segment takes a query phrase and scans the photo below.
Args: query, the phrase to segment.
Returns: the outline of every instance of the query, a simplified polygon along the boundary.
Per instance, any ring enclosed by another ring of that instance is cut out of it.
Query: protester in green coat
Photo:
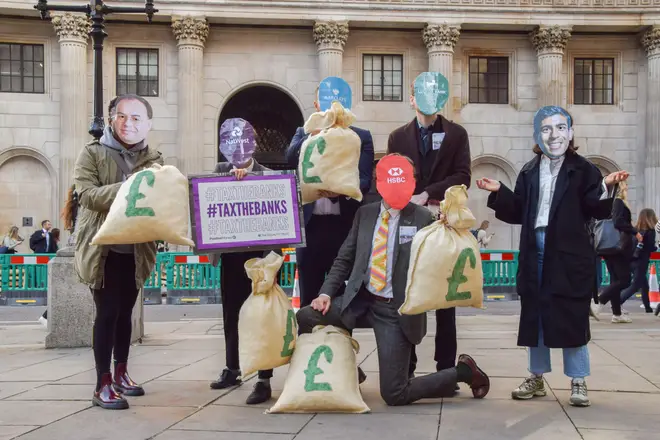
[[[131,379],[127,371],[127,363],[131,339],[132,321],[132,312],[140,290],[154,268],[156,259],[156,242],[125,245],[95,246],[90,243],[103,223],[122,183],[131,175],[156,163],[163,165],[162,154],[146,145],[146,137],[151,127],[153,112],[151,106],[144,98],[134,95],[122,95],[112,100],[109,106],[110,123],[100,140],[87,144],[78,157],[74,172],[74,181],[79,200],[75,260],[75,269],[82,282],[89,286],[94,297],[96,312],[93,334],[93,345],[97,374],[97,383],[92,403],[105,409],[127,409],[129,404],[122,395],[139,396],[144,394],[144,390]],[[110,371],[113,354],[115,362],[114,379]]]

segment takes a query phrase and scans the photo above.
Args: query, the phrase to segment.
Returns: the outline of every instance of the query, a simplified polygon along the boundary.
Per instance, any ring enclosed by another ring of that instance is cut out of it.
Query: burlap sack
[[[339,102],[333,102],[331,108],[327,111],[312,114],[305,124],[304,129],[307,134],[321,129],[321,132],[306,139],[301,148],[298,168],[301,185],[302,200],[304,205],[320,199],[319,190],[324,190],[347,196],[361,201],[360,180],[358,167],[361,149],[361,142],[359,136],[349,127],[355,120],[355,116],[347,109],[343,108]]]
[[[446,191],[444,200],[441,204],[440,209],[444,217],[419,231],[413,238],[406,290],[406,298],[398,313],[405,315],[414,315],[433,310],[457,307],[468,307],[483,308],[483,272],[479,244],[469,229],[476,223],[475,217],[467,207],[468,194],[465,185],[451,187]]]
[[[343,330],[332,326],[317,326],[311,334],[303,334],[298,339],[281,396],[267,413],[365,413],[371,411],[364,402],[359,389],[356,360],[356,354],[359,350],[359,344]]]
[[[193,242],[188,238],[189,212],[188,179],[174,166],[154,164],[150,167],[134,174],[122,184],[103,224],[91,242],[94,245],[132,244],[156,241],[164,241],[172,244],[194,246]]]
[[[283,263],[283,257],[271,251],[265,258],[256,258],[248,260],[245,264],[246,275],[252,280],[252,292],[241,308],[239,315],[238,331],[239,335],[239,360],[242,376],[244,377],[256,371],[271,369],[288,364],[293,353],[297,337],[297,323],[295,314],[286,295],[277,283],[278,272]],[[231,296],[233,292],[226,292],[226,295]]]

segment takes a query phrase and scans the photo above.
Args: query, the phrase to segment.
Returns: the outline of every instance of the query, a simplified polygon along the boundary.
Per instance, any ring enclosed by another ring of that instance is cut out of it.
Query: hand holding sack
[[[121,186],[104,222],[92,241],[92,245],[132,244],[161,241],[179,245],[194,246],[193,242],[188,238],[189,220],[189,195],[187,178],[174,166],[155,164],[130,176]]]
[[[316,326],[311,334],[303,334],[298,339],[281,397],[267,413],[365,413],[370,411],[362,398],[359,387],[355,354],[359,351],[359,344],[344,330],[331,326]]]
[[[406,290],[406,298],[398,313],[405,315],[414,315],[433,310],[457,307],[468,307],[483,308],[483,272],[479,244],[469,229],[476,223],[476,219],[466,205],[468,197],[466,185],[449,187],[440,208],[444,218],[420,230],[413,238]]]
[[[238,326],[239,338],[239,360],[242,376],[245,377],[256,371],[272,369],[289,363],[292,354],[296,345],[297,325],[295,314],[286,295],[276,281],[278,273],[283,263],[283,257],[271,251],[265,258],[256,258],[248,260],[245,264],[246,275],[252,280],[252,292],[240,309]],[[232,292],[226,294],[231,296]]]
[[[301,189],[303,204],[311,203],[321,198],[319,191],[324,190],[347,196],[362,201],[358,166],[361,149],[361,142],[359,136],[349,127],[355,120],[355,116],[349,110],[344,108],[339,102],[335,101],[329,110],[312,114],[305,124],[304,129],[307,134],[321,129],[321,132],[308,138],[301,147],[298,170],[301,183]]]

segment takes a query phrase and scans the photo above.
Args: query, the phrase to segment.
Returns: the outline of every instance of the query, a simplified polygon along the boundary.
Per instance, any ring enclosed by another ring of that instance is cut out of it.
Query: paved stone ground
[[[356,333],[362,349],[358,357],[369,378],[360,388],[373,413],[364,415],[264,415],[269,404],[249,408],[244,403],[255,379],[236,389],[222,392],[209,389],[208,385],[224,365],[222,322],[213,319],[183,320],[176,322],[147,322],[144,344],[132,348],[130,361],[133,378],[145,383],[147,396],[130,399],[131,409],[124,411],[105,411],[89,405],[94,379],[93,355],[89,349],[47,350],[40,347],[46,331],[37,325],[18,325],[0,326],[0,440],[85,440],[90,439],[155,440],[313,440],[336,439],[384,440],[483,439],[575,439],[616,440],[657,438],[660,427],[660,319],[635,312],[633,325],[615,325],[605,322],[593,323],[594,339],[591,344],[592,377],[588,379],[592,408],[580,409],[567,406],[569,381],[562,373],[561,352],[553,353],[555,372],[546,376],[550,395],[534,401],[518,402],[510,400],[510,392],[526,375],[526,351],[516,346],[517,316],[481,312],[459,316],[459,352],[470,353],[491,377],[492,390],[485,400],[474,400],[466,386],[457,398],[426,401],[406,407],[386,407],[378,394],[378,367],[373,333],[364,329]],[[433,333],[429,333],[418,350],[420,374],[433,370]],[[281,392],[287,367],[276,369],[273,385],[275,397]],[[429,329],[435,328],[431,316]]]

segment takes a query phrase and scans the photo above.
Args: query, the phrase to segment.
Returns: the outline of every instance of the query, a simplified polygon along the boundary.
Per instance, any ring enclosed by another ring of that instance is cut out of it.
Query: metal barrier
[[[2,254],[0,257],[0,275],[1,279],[0,284],[0,304],[13,306],[30,305],[47,305],[48,268],[47,265],[49,260],[55,256],[55,254],[24,255],[22,254]]]

